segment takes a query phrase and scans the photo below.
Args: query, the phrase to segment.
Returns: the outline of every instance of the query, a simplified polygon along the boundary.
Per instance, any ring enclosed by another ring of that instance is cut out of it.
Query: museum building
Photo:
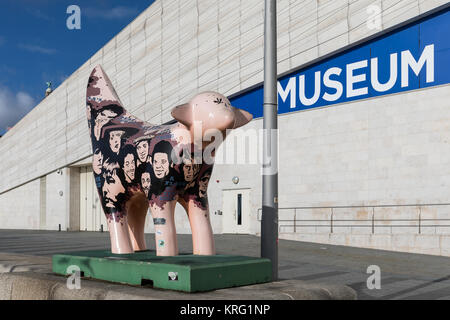
[[[278,61],[279,235],[281,239],[450,256],[450,21],[450,4],[444,0],[278,0],[277,5]],[[79,68],[0,139],[0,228],[75,231],[106,231],[107,226],[99,200],[92,171],[92,151],[85,110],[87,81],[92,69],[100,63],[111,80],[125,108],[139,118],[154,124],[162,124],[173,120],[170,112],[173,107],[186,102],[199,92],[216,91],[228,96],[233,105],[251,112],[254,118],[249,124],[231,133],[218,152],[208,191],[210,215],[214,233],[260,235],[262,184],[260,156],[263,94],[264,0],[207,0],[157,0]],[[183,208],[177,205],[175,214],[177,233],[190,233],[189,223]],[[149,211],[145,231],[153,233],[153,223]]]

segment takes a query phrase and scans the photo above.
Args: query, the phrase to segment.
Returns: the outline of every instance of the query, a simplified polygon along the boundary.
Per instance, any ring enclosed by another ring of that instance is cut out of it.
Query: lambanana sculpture
[[[171,114],[178,122],[162,125],[154,125],[140,120],[125,110],[105,72],[98,65],[90,74],[86,97],[87,115],[93,151],[93,172],[102,206],[107,219],[112,253],[123,254],[146,250],[144,234],[145,220],[149,207],[153,218],[157,256],[172,256],[178,254],[174,214],[176,203],[180,203],[187,212],[192,232],[193,254],[210,255],[215,254],[214,240],[210,220],[207,193],[208,183],[212,173],[215,149],[220,141],[220,134],[224,140],[227,129],[239,128],[252,119],[252,115],[244,110],[232,107],[228,99],[224,96],[215,92],[200,93],[187,103],[173,108]],[[207,150],[209,157],[204,157]]]

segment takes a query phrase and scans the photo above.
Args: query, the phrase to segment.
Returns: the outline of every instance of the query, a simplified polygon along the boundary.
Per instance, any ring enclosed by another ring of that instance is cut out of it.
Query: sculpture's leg
[[[178,255],[178,247],[176,235],[176,231],[174,217],[174,213],[177,200],[175,200],[165,202],[162,208],[156,204],[151,204],[150,208],[153,219],[155,231],[155,236],[157,256],[173,256]]]
[[[117,254],[121,254],[134,253],[133,249],[129,234],[127,216],[126,215],[120,216],[116,212],[107,217],[108,229],[109,229],[111,244],[111,249],[112,253]]]
[[[146,245],[144,233],[146,215],[149,207],[147,198],[143,192],[136,193],[127,201],[126,206],[128,221],[129,232],[132,245],[134,251],[139,251],[146,250]]]
[[[190,224],[192,232],[193,250],[193,254],[202,255],[215,255],[215,247],[213,234],[210,219],[208,202],[206,200],[206,206],[202,208],[194,200],[190,200],[186,203],[184,200],[180,202],[187,211]]]

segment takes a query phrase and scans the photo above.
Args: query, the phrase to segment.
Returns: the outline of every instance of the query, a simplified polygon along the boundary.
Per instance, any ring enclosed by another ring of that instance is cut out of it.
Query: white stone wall
[[[450,256],[450,236],[446,235],[432,235],[410,234],[370,234],[366,235],[350,234],[320,234],[322,235],[312,234],[288,233],[281,236],[282,239],[337,245],[341,245],[377,249],[404,252],[425,254]]]
[[[54,172],[46,176],[44,185],[41,184],[41,179],[36,179],[31,182],[0,195],[0,229],[33,229],[58,230],[61,223],[61,230],[66,230],[68,217],[67,212],[70,204],[68,201],[68,191],[66,185],[68,179],[66,170],[61,170],[61,173]],[[42,191],[46,200],[41,198]]]
[[[66,230],[67,225],[66,218],[66,211],[68,210],[66,197],[67,198],[68,194],[66,190],[65,185],[67,177],[65,171],[62,170],[60,173],[54,172],[46,176],[46,230],[58,230],[61,223],[61,230]]]
[[[38,179],[12,190],[12,191],[0,195],[0,229],[40,229],[40,180]]]
[[[288,207],[296,205],[315,205],[324,206],[355,205],[436,203],[447,202],[450,189],[450,110],[449,106],[450,90],[448,85],[443,86],[390,95],[337,105],[325,108],[279,116],[280,154],[279,177],[286,189],[280,196],[280,203]]]

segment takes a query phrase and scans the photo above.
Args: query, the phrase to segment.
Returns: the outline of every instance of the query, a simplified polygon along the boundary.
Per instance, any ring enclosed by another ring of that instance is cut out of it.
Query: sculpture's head
[[[206,130],[213,129],[224,131],[227,129],[234,129],[242,126],[252,120],[252,115],[247,111],[231,106],[230,101],[224,96],[215,92],[204,92],[195,96],[187,103],[173,108],[171,113],[174,118],[190,129],[194,126],[195,123],[201,123],[203,134]]]

